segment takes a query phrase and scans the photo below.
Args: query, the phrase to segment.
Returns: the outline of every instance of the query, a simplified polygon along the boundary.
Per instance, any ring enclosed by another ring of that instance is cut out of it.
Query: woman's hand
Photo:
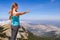
[[[24,13],[29,13],[31,11],[29,10],[28,10]]]

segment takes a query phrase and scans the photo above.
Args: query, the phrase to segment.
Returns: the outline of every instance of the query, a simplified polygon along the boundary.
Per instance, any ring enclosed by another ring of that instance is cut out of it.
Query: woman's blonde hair
[[[14,2],[12,5],[11,10],[14,10],[12,9],[16,7],[14,6],[18,6],[18,4]]]
[[[11,8],[10,12],[9,10],[10,16],[9,18],[10,20],[13,15],[13,8],[16,8],[14,7],[19,5],[18,4],[14,2],[11,7]],[[17,11],[17,10],[16,9],[16,11]]]

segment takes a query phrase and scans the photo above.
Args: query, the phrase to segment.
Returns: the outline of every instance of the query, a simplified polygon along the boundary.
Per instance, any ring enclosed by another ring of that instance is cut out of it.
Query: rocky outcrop
[[[20,26],[17,36],[16,40],[19,39],[23,39],[21,40],[25,39],[28,39],[28,31],[22,26]],[[6,36],[8,36],[4,38],[0,38],[0,39],[5,40],[9,40],[9,39],[11,36],[11,28],[10,24],[5,24],[1,26],[6,30],[2,33],[6,33]]]

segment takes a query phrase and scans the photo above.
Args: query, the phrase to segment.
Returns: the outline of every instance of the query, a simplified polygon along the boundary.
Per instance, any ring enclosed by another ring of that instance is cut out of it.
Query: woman
[[[19,17],[19,15],[22,15],[28,13],[28,11],[24,12],[17,12],[18,6],[18,4],[17,3],[13,3],[10,11],[9,10],[10,17],[9,18],[11,21],[11,39],[9,40],[16,40],[17,33],[20,26]]]

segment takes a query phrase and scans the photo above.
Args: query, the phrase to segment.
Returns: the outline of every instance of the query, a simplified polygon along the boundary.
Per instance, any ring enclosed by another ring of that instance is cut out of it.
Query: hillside
[[[20,26],[21,24],[21,28],[19,28],[19,31],[17,37],[18,40],[22,39],[26,40],[24,39],[29,40],[60,40],[60,28],[56,27],[58,26],[50,25],[41,25],[43,24],[32,25],[27,22],[23,21],[22,20]],[[7,31],[2,32],[4,31],[0,31],[5,34],[4,35],[6,34],[7,36],[6,37],[10,38],[11,34],[10,31],[11,33],[10,26],[11,28],[10,24],[11,26],[10,21],[2,21],[4,22],[0,22],[0,24],[3,28],[3,29]],[[2,30],[1,28],[0,30]],[[6,40],[8,40],[7,38]],[[0,36],[1,36],[1,35],[0,34]],[[5,39],[4,38],[4,40],[5,40]]]
[[[60,38],[52,37],[45,37],[47,36],[43,37],[42,37],[35,35],[32,33],[28,31],[27,34],[28,32],[28,39],[23,39],[26,40],[60,40]],[[6,33],[2,33],[4,34],[0,34],[0,40],[8,40],[5,38],[7,37]],[[0,26],[0,32],[4,32],[3,31],[4,28]],[[24,40],[20,38],[18,39],[16,40]],[[3,39],[1,39],[1,38],[2,38]]]
[[[52,37],[45,37],[47,36],[42,37],[35,35],[32,33],[28,31],[27,30],[28,35],[28,39],[24,39],[25,40],[60,40],[60,38]],[[7,39],[8,37],[5,32],[2,32],[8,29],[4,29],[4,28],[0,26],[0,40],[9,40]],[[23,40],[22,38],[18,38],[20,39],[16,39],[19,40]]]

